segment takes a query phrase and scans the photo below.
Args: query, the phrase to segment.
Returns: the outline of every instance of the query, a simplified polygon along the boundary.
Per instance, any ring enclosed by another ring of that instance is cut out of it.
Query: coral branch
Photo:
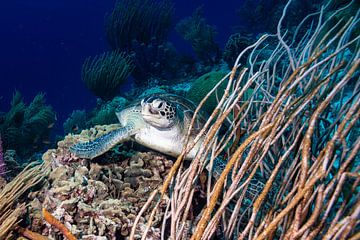
[[[45,176],[47,176],[49,172],[49,166],[44,164],[38,165],[34,165],[37,163],[32,163],[27,166],[23,171],[3,188],[0,193],[0,239],[5,238],[10,231],[21,221],[20,218],[24,213],[26,208],[24,203],[19,204],[15,207],[14,205],[20,201],[19,199],[24,195],[24,193],[44,180]]]
[[[214,208],[221,193],[226,178],[235,162],[243,153],[246,148],[255,138],[264,133],[268,131],[274,125],[272,124],[269,125],[256,132],[247,138],[245,142],[238,148],[231,159],[230,159],[221,175],[216,184],[214,188],[214,192],[212,196],[209,204],[201,218],[196,229],[196,230],[191,239],[201,239],[201,237],[203,233],[207,223]]]

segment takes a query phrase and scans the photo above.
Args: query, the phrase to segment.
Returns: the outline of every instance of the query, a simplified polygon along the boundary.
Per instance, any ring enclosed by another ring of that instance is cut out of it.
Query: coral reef
[[[55,238],[60,234],[57,229],[47,224],[42,220],[41,211],[45,207],[55,218],[59,220],[79,239],[96,239],[100,238],[117,239],[129,236],[135,218],[153,190],[157,189],[162,183],[172,165],[172,161],[160,155],[151,152],[137,153],[130,157],[113,152],[90,162],[84,159],[78,159],[68,152],[68,148],[76,142],[93,139],[118,127],[118,125],[98,126],[89,130],[85,130],[79,135],[67,135],[64,140],[59,142],[57,149],[49,150],[43,156],[44,161],[52,167],[47,184],[39,191],[31,193],[29,197],[32,199],[29,210],[31,219],[30,230],[36,232],[40,232],[44,235]],[[163,211],[159,211],[150,231],[156,240],[160,237],[159,226],[163,216]],[[136,240],[140,237],[145,225],[139,224],[136,234]],[[140,222],[144,222],[151,212],[147,212]]]
[[[159,84],[173,84],[181,81],[183,77],[195,72],[195,63],[192,57],[179,55],[175,48],[167,39],[170,31],[173,12],[174,9],[172,0],[159,0],[161,1],[149,0],[144,1],[138,0],[125,0],[123,1],[117,1],[111,13],[106,17],[105,26],[106,34],[109,45],[115,51],[120,51],[126,53],[131,59],[134,68],[131,74],[134,85],[133,87],[142,89],[149,86],[152,87]],[[202,24],[201,31],[198,35],[202,34],[201,44],[208,48],[211,44],[206,44],[206,38],[210,36],[214,33],[213,29],[206,24]],[[87,87],[97,95],[105,99],[109,99],[108,95],[104,97],[100,87]],[[200,54],[205,57],[206,49]],[[201,51],[199,45],[197,52]]]
[[[208,94],[210,90],[214,88],[219,81],[226,76],[227,72],[219,71],[212,71],[201,76],[195,80],[186,95],[190,100],[197,104]],[[222,96],[226,87],[226,81],[219,86],[216,92],[210,95],[210,96],[205,103],[203,107],[204,111],[208,113],[212,113],[212,112],[217,105],[218,101]]]
[[[125,83],[128,77],[133,70],[133,66],[129,56],[128,57],[126,53],[122,53],[118,51],[104,53],[93,58],[90,57],[85,60],[82,69],[82,79],[86,85],[89,90],[95,95],[105,100],[110,100],[117,95],[120,87],[122,85]]]
[[[97,105],[95,108],[88,112],[84,110],[77,110],[73,111],[67,120],[63,124],[64,133],[67,134],[71,133],[75,134],[79,134],[82,130],[99,125],[113,124],[119,122],[116,116],[116,112],[120,111],[128,104],[128,100],[120,96],[116,96],[110,101],[104,101],[98,98]]]
[[[119,128],[114,111],[123,108],[128,100],[115,96],[111,101],[98,100],[98,106],[91,112],[75,111],[64,127],[70,133],[53,149],[47,151],[42,158],[44,163],[38,166],[30,165],[7,185],[0,176],[0,239],[32,236],[36,239],[159,239],[327,239],[355,239],[359,238],[360,186],[359,164],[360,138],[360,47],[358,2],[344,6],[343,0],[337,2],[331,12],[332,3],[302,20],[302,10],[293,18],[294,11],[302,3],[306,12],[309,5],[315,8],[314,1],[246,1],[243,15],[257,13],[247,24],[254,25],[254,31],[274,29],[277,23],[268,20],[283,18],[277,24],[277,33],[263,35],[249,46],[241,66],[232,62],[238,52],[243,50],[247,41],[242,32],[231,36],[223,56],[229,67],[236,66],[229,72],[224,70],[208,72],[193,82],[175,86],[156,86],[145,90],[138,88],[132,91],[142,97],[150,93],[179,92],[198,104],[210,114],[199,124],[200,111],[182,111],[189,121],[194,117],[190,128],[185,130],[186,146],[174,162],[158,153],[144,151],[135,143],[129,151],[130,143],[122,143],[91,160],[77,157],[68,150],[72,145],[93,140]],[[164,84],[167,73],[160,70],[167,47],[165,43],[168,27],[156,21],[169,18],[169,2],[150,0],[143,2],[126,0],[117,2],[116,8],[109,18],[113,25],[112,34],[119,33],[118,39],[127,38],[122,41],[113,39],[115,48],[121,45],[127,53],[142,54],[144,62],[138,61],[145,68],[139,70],[139,83]],[[211,68],[216,61],[216,51],[212,49],[214,29],[206,24],[199,11],[183,22],[184,34],[193,41],[210,51],[197,53],[203,68]],[[1,118],[1,124],[8,122],[21,129],[25,116],[33,116],[41,111],[33,106],[25,115],[25,104],[15,95],[12,110]],[[146,18],[160,14],[159,19],[150,19],[156,27],[145,36],[136,37],[124,34],[139,31],[123,27],[146,24]],[[14,169],[18,161],[15,150],[7,149],[3,157],[7,167]],[[188,151],[195,146],[198,150],[192,161],[185,161]],[[141,76],[151,67],[154,71],[141,80]],[[200,41],[208,33],[210,43]],[[191,24],[196,25],[199,29],[184,29]],[[265,23],[257,29],[259,20]],[[99,125],[83,130],[94,124],[111,124]],[[200,29],[203,33],[192,33]],[[297,19],[300,25],[293,24]]]
[[[116,96],[110,101],[104,102],[100,100],[97,103],[97,104],[96,108],[91,111],[89,120],[88,120],[87,124],[87,128],[92,127],[96,125],[103,125],[116,123],[119,121],[118,120],[115,113],[120,111],[125,108],[125,107],[128,103],[128,100],[122,97],[118,96]]]
[[[194,12],[192,16],[184,19],[177,24],[176,29],[181,35],[184,39],[190,42],[192,47],[198,58],[201,61],[206,65],[212,65],[219,62],[220,56],[220,50],[218,46],[215,41],[215,37],[216,33],[214,27],[207,24],[205,19],[202,16],[202,8],[197,8]]]
[[[147,204],[160,201],[169,190],[171,198],[165,202],[169,213],[165,215],[163,231],[170,227],[169,239],[329,239],[357,239],[359,235],[359,215],[360,209],[359,186],[359,164],[360,139],[357,135],[360,116],[360,46],[360,36],[353,33],[359,29],[359,11],[333,24],[335,14],[325,14],[328,10],[325,6],[319,11],[311,14],[296,26],[286,27],[293,22],[284,23],[288,12],[303,2],[290,0],[284,8],[277,26],[277,34],[264,34],[246,50],[250,52],[246,66],[234,67],[226,78],[227,88],[219,99],[219,104],[195,139],[203,139],[203,144],[189,165],[184,161],[186,151],[194,145],[191,141],[177,159],[159,192]],[[201,173],[208,163],[213,164],[219,156],[225,159],[226,165],[214,182],[206,182],[206,204],[196,205],[202,208],[194,215],[193,207],[198,197],[195,193],[197,185],[193,183],[202,178]],[[251,213],[244,220],[242,207],[246,206],[248,190],[252,188],[253,180],[257,180],[257,174],[261,174],[265,180],[264,186],[256,189],[260,192],[250,205]],[[337,15],[351,7],[352,3],[336,9]],[[249,101],[241,102],[245,97],[246,91],[252,89]],[[269,46],[267,39],[272,39],[277,47]],[[320,34],[324,29],[332,29],[324,35]],[[273,202],[269,207],[266,200],[270,197]],[[156,211],[157,206],[144,209]],[[271,54],[260,54],[269,50]]]
[[[20,93],[16,91],[12,98],[10,111],[0,117],[0,132],[2,137],[4,149],[14,149],[20,157],[28,157],[47,146],[51,143],[49,139],[50,134],[55,122],[55,113],[51,106],[45,104],[45,95],[41,93],[35,96],[31,103],[27,106],[24,102]]]

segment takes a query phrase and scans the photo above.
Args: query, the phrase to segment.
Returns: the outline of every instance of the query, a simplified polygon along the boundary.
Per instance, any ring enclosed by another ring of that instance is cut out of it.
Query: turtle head
[[[176,120],[176,106],[172,103],[163,98],[159,97],[152,96],[144,98],[141,102],[142,114],[142,115],[145,121],[155,127],[160,128],[168,128],[174,125],[174,124]]]

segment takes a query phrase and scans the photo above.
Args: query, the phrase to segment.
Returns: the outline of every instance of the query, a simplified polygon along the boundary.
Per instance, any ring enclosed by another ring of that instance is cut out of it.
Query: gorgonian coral
[[[133,70],[133,66],[131,61],[129,57],[126,53],[122,53],[118,51],[114,51],[112,52],[108,52],[98,55],[93,58],[90,57],[86,59],[82,67],[82,78],[88,89],[95,95],[105,100],[109,100],[113,98],[118,93],[120,85],[124,84],[127,78]]]

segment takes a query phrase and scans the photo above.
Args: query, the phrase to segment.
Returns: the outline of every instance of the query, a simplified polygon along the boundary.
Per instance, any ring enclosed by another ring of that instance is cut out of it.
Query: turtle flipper
[[[70,147],[70,152],[74,153],[78,157],[83,158],[87,158],[92,159],[106,152],[119,143],[129,140],[131,136],[135,133],[135,129],[131,126],[126,126],[112,131],[92,141],[80,143],[74,145]]]

